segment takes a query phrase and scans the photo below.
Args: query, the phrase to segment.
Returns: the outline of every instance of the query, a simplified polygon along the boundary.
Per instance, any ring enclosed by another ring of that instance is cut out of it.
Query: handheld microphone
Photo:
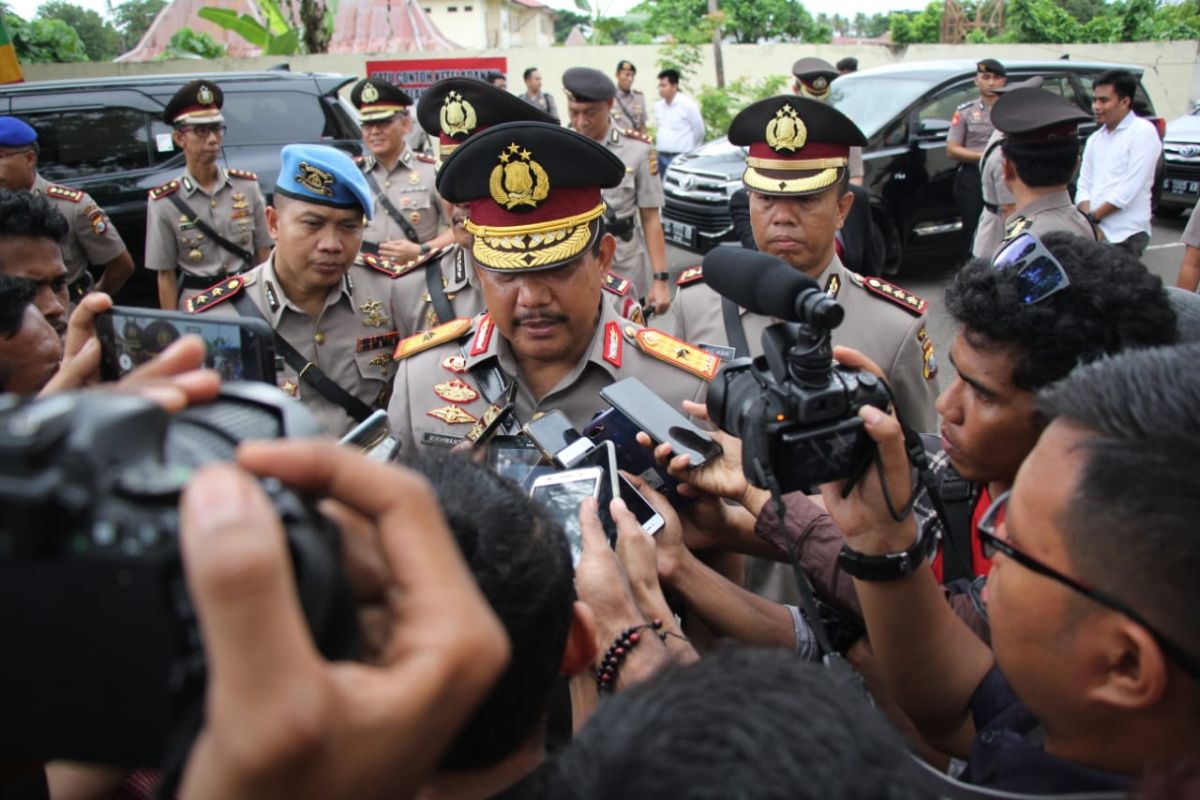
[[[718,247],[709,252],[702,261],[704,279],[713,290],[752,312],[793,322],[805,322],[821,328],[831,329],[840,324],[844,316],[844,309],[822,292],[815,280],[776,257],[759,252],[733,247]]]

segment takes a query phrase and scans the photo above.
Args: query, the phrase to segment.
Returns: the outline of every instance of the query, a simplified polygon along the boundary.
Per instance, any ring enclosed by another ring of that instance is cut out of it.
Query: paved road
[[[944,386],[945,375],[951,368],[944,354],[948,348],[954,332],[954,325],[945,312],[943,303],[944,289],[954,274],[954,265],[942,263],[915,269],[907,269],[891,280],[929,301],[928,326],[941,356],[939,362]],[[1154,219],[1151,243],[1142,260],[1150,270],[1161,277],[1166,285],[1173,285],[1183,256],[1183,247],[1178,241],[1189,218],[1185,216],[1175,219]],[[672,272],[676,274],[681,269],[699,263],[700,257],[694,253],[668,245],[668,259]]]

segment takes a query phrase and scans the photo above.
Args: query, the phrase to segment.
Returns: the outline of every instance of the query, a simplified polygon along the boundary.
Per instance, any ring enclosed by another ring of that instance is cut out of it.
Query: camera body
[[[183,575],[178,544],[178,499],[192,472],[205,463],[230,460],[243,440],[320,435],[319,426],[305,409],[269,385],[227,383],[216,401],[172,415],[140,397],[96,392],[61,395],[32,402],[0,398],[0,633],[7,653],[0,661],[0,750],[13,760],[61,758],[132,766],[157,765],[169,753],[188,749],[202,718],[207,673],[202,640]],[[328,658],[353,658],[357,653],[357,624],[352,592],[340,569],[338,534],[308,499],[270,479],[261,482],[284,523],[300,601],[317,646]]]
[[[707,402],[710,418],[723,430],[743,439],[743,471],[752,485],[782,493],[797,491],[813,493],[820,484],[857,475],[871,457],[874,446],[857,414],[867,404],[886,410],[891,393],[881,379],[866,371],[842,367],[833,362],[829,329],[808,323],[779,322],[765,329],[762,339],[764,355],[756,359],[737,359],[724,365],[710,386]],[[822,298],[802,298],[798,306],[817,308]]]

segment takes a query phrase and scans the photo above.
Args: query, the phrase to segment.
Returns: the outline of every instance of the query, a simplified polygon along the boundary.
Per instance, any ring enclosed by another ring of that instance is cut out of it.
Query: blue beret
[[[349,155],[333,146],[305,145],[286,145],[281,152],[281,168],[275,184],[275,192],[305,202],[340,208],[361,208],[368,221],[373,215],[373,200],[366,179]]]
[[[0,146],[9,147],[24,147],[37,141],[37,133],[31,126],[16,117],[6,116],[0,116]]]

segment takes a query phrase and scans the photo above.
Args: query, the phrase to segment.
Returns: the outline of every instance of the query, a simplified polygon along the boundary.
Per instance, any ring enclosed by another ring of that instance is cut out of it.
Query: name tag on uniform
[[[698,342],[697,346],[701,349],[720,358],[724,361],[733,360],[736,354],[735,348],[731,347],[708,343]]]
[[[426,445],[444,448],[452,448],[463,441],[463,437],[433,432],[424,432],[421,437],[421,444]]]

